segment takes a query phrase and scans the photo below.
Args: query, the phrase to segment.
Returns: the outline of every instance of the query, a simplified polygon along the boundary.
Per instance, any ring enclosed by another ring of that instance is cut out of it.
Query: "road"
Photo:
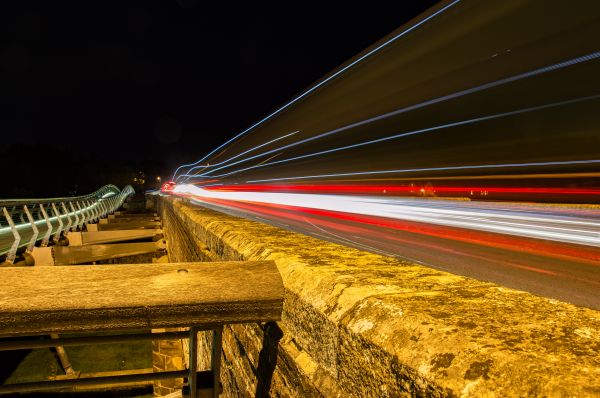
[[[437,269],[494,283],[554,299],[600,310],[600,208],[589,206],[544,205],[536,204],[386,197],[360,197],[336,195],[273,194],[263,202],[258,202],[257,197],[237,192],[181,193],[199,204],[233,215],[248,218],[318,238],[367,251],[425,265]],[[347,207],[348,203],[359,204],[356,208]],[[330,209],[336,204],[342,211]],[[329,196],[329,202],[324,200],[323,196]]]

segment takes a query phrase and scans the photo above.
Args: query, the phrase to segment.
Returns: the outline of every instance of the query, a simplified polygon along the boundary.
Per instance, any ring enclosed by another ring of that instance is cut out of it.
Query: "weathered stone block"
[[[282,319],[278,324],[279,333],[254,325],[227,327],[225,331],[222,379],[226,396],[346,397],[449,396],[477,397],[482,396],[597,396],[600,391],[600,316],[598,312],[418,265],[333,244],[247,220],[233,217],[171,199],[163,199],[160,205],[167,236],[178,236],[169,243],[177,261],[195,260],[206,253],[219,260],[274,260],[281,274],[286,291]],[[202,349],[210,349],[206,339]]]

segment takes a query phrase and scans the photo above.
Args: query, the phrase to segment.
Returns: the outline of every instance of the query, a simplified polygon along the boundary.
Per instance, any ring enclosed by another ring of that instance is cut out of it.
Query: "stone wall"
[[[153,368],[155,372],[174,371],[184,369],[184,361],[183,344],[182,340],[157,340],[152,342],[152,356]],[[153,383],[153,396],[158,397],[165,396],[173,393],[182,388],[183,384],[183,378],[177,379],[167,379],[155,380]],[[158,333],[169,331],[177,331],[180,329],[154,329],[153,332]]]
[[[286,291],[282,322],[265,324],[233,325],[225,329],[222,380],[226,397],[306,397],[491,396],[600,396],[600,312],[571,305],[472,279],[322,241],[252,221],[233,217],[185,203],[182,199],[162,198],[159,208],[164,225],[171,261],[274,259],[282,275]],[[209,353],[207,343],[204,339],[202,350]]]

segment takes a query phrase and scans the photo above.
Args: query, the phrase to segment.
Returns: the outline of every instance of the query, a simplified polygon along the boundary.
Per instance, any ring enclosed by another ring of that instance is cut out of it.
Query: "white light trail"
[[[276,205],[316,209],[380,217],[475,230],[591,246],[600,247],[600,224],[597,219],[590,219],[561,215],[552,215],[540,212],[536,214],[530,211],[509,210],[505,207],[491,208],[489,202],[484,209],[476,203],[439,200],[426,200],[399,198],[384,198],[357,196],[259,192],[210,191],[191,185],[177,185],[173,192],[182,195],[188,195],[196,199],[216,199],[232,201],[253,202]]]

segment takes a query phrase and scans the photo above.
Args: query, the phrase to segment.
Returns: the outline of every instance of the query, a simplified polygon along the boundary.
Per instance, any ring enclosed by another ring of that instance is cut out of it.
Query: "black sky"
[[[292,2],[271,6],[241,7],[232,3],[215,6],[192,0],[141,1],[53,2],[3,2],[0,8],[0,165],[3,181],[0,197],[65,195],[77,186],[78,193],[87,193],[106,183],[126,184],[135,170],[144,170],[149,177],[170,172],[180,163],[194,160],[257,120],[345,61],[434,4],[435,0],[418,0],[395,3],[345,3],[326,9],[321,6]]]

